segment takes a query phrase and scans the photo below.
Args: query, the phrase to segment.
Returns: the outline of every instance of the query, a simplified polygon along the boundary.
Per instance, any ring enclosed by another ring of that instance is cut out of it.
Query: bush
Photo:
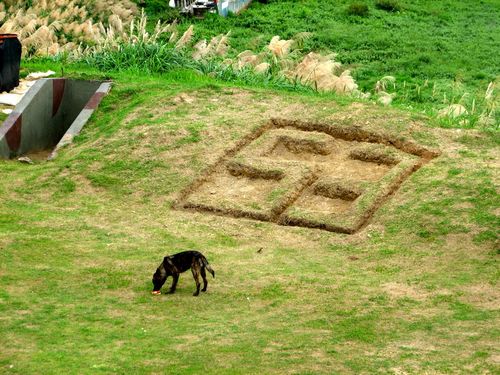
[[[401,6],[397,0],[376,0],[375,3],[375,8],[391,12],[397,12],[401,10]]]
[[[360,16],[363,17],[368,15],[369,11],[368,7],[365,3],[361,2],[356,2],[352,3],[348,6],[346,11],[348,15]]]
[[[179,9],[170,7],[169,5],[169,1],[165,0],[146,0],[148,1],[140,0],[134,0],[140,7],[144,8],[147,14],[155,19],[159,19],[165,22],[170,23],[177,19],[180,19],[180,14]]]

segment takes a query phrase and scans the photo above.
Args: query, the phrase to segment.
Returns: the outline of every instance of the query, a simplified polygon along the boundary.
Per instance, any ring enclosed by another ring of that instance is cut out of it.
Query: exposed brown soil
[[[311,211],[325,213],[333,213],[331,212],[341,213],[345,212],[351,209],[352,205],[352,200],[348,200],[340,198],[335,198],[327,197],[315,194],[308,194],[306,193],[300,197],[300,199],[293,205],[305,211]]]
[[[197,200],[211,201],[213,196],[225,201],[232,202],[245,202],[245,206],[249,207],[260,205],[265,202],[267,197],[278,184],[276,180],[267,178],[260,178],[256,175],[249,176],[245,176],[241,174],[236,176],[229,173],[216,173],[202,185],[199,188],[196,193]]]
[[[335,126],[335,124],[331,124],[315,122],[304,122],[295,120],[279,119],[272,119],[271,121],[276,128],[291,127],[301,130],[308,131],[315,131],[324,133],[330,135],[335,138],[351,141],[374,143],[393,146],[401,151],[428,159],[436,157],[440,154],[438,150],[431,150],[415,143],[401,138],[392,137],[385,134],[377,133],[366,130],[359,126]]]
[[[327,142],[307,139],[300,139],[294,138],[290,136],[281,136],[278,138],[278,142],[273,149],[273,152],[279,146],[283,147],[288,151],[294,154],[298,154],[298,155],[306,153],[306,154],[319,155],[329,155],[332,151],[331,145]]]
[[[429,150],[413,142],[367,131],[355,126],[341,127],[330,124],[273,119],[256,129],[227,150],[221,158],[181,193],[175,205],[179,209],[191,209],[236,217],[245,217],[288,225],[316,228],[345,233],[354,233],[365,225],[373,214],[413,171],[438,154],[436,150]],[[368,191],[363,186],[372,188],[361,209],[354,203]],[[293,207],[304,213],[306,217],[289,215],[287,211]],[[378,183],[402,161],[406,161],[382,184]],[[339,214],[349,218],[349,223],[334,221]]]
[[[372,181],[376,181],[386,174],[392,164],[372,162],[368,163],[362,160],[357,160],[350,156],[354,149],[362,144],[358,142],[351,142],[340,139],[331,138],[328,142],[319,142],[315,145],[318,152],[313,152],[312,142],[308,144],[308,148],[300,150],[299,145],[307,144],[305,141],[295,143],[293,149],[289,146],[292,142],[285,143],[281,142],[281,136],[271,150],[264,155],[275,160],[285,160],[298,161],[306,163],[313,163],[319,166],[323,170],[326,175],[334,177]],[[303,133],[303,131],[295,131],[295,133]]]
[[[231,158],[241,149],[247,145],[254,140],[261,136],[265,131],[269,129],[272,125],[271,123],[267,123],[257,128],[246,136],[240,140],[232,147],[225,151],[225,153],[210,167],[205,170],[198,179],[195,180],[192,184],[188,186],[180,192],[179,197],[174,207],[180,208],[182,207],[182,203],[186,198],[189,195],[205,182],[210,175],[215,172],[218,167],[222,165],[225,161]]]

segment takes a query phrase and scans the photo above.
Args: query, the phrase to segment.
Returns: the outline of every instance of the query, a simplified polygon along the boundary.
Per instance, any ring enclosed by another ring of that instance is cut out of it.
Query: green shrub
[[[348,6],[346,11],[348,15],[359,16],[364,17],[368,15],[369,11],[368,7],[365,3],[361,2],[353,2]]]
[[[401,10],[401,7],[398,1],[399,0],[376,0],[375,3],[375,8],[391,12],[397,12]]]
[[[172,22],[177,19],[180,19],[180,14],[179,9],[170,7],[169,5],[169,1],[163,0],[151,0],[145,1],[137,0],[135,1],[140,7],[144,8],[146,13],[151,17],[155,19],[159,19],[165,22]]]

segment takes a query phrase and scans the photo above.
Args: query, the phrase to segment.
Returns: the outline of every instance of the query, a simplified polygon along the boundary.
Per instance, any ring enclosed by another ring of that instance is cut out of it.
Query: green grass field
[[[231,44],[237,52],[249,49],[257,52],[264,49],[274,35],[278,35],[285,39],[294,38],[298,33],[307,32],[313,33],[301,46],[302,52],[317,51],[332,51],[338,54],[337,59],[351,70],[362,90],[372,90],[377,80],[389,74],[396,77],[398,95],[394,102],[407,106],[428,108],[429,104],[442,103],[444,93],[449,101],[454,94],[457,101],[466,92],[471,96],[483,94],[489,82],[497,80],[499,74],[498,41],[494,36],[500,32],[497,20],[500,16],[500,7],[497,0],[479,1],[412,1],[398,0],[399,11],[391,12],[375,7],[376,1],[360,1],[368,6],[369,11],[366,16],[350,15],[347,10],[350,4],[359,2],[347,0],[332,1],[310,0],[286,0],[270,1],[265,4],[254,1],[248,10],[237,16],[222,18],[213,15],[201,21],[185,20],[186,25],[194,21],[197,36],[209,37],[231,30]],[[470,104],[470,98],[463,100]]]
[[[417,110],[433,117],[450,104],[460,104],[467,110],[467,114],[457,119],[441,119],[440,126],[449,127],[498,129],[500,118],[496,109],[488,121],[481,117],[483,113],[491,113],[492,107],[498,108],[498,93],[488,100],[487,88],[492,81],[497,87],[500,67],[498,38],[493,37],[500,32],[497,20],[500,16],[499,1],[436,1],[374,0],[355,1],[349,0],[326,1],[312,0],[253,1],[249,9],[237,16],[221,17],[210,14],[202,20],[191,18],[180,18],[180,32],[194,24],[194,40],[208,39],[231,30],[229,57],[233,58],[244,50],[265,54],[269,42],[274,35],[298,41],[291,59],[300,60],[303,55],[312,51],[327,54],[333,52],[337,54],[336,59],[343,64],[342,69],[350,69],[361,91],[373,94],[372,99],[377,100],[375,86],[384,76],[393,76],[396,81],[385,88],[393,97],[392,105],[407,110]],[[148,69],[160,72],[168,70],[179,56],[165,57],[161,52],[146,59],[139,53],[127,58],[130,52],[126,49],[118,55],[102,56],[92,63],[102,64],[106,59],[137,69]],[[152,20],[161,19],[169,22],[180,15],[160,1],[146,1],[145,8]],[[249,75],[244,71],[235,75],[247,82],[276,86],[276,82]],[[210,74],[217,74],[220,78],[234,80],[234,74],[227,74],[209,64],[203,70]],[[367,13],[362,15],[353,14],[349,9],[358,4],[366,5]],[[378,4],[389,3],[396,7],[394,12]],[[184,61],[184,67],[193,63]]]
[[[498,133],[432,128],[424,116],[323,95],[231,86],[186,71],[159,76],[111,74],[115,85],[75,144],[63,150],[55,161],[28,165],[2,160],[0,188],[0,373],[194,373],[298,373],[302,374],[361,373],[497,373],[499,369],[498,250]],[[404,136],[426,146],[441,149],[442,155],[411,176],[360,233],[349,235],[171,209],[179,191],[216,160],[225,149],[262,122],[273,116],[338,122],[339,126],[353,122]],[[164,255],[190,248],[203,250],[216,272],[216,279],[210,279],[208,293],[193,298],[194,283],[189,273],[182,276],[176,295],[151,296],[151,276]]]
[[[336,51],[341,62],[351,70],[362,90],[372,90],[376,81],[387,74],[396,76],[396,97],[391,109],[370,101],[323,93],[255,74],[218,72],[215,64],[200,68],[182,53],[137,47],[75,63],[55,58],[23,61],[22,73],[51,69],[70,77],[112,79],[113,87],[80,135],[52,161],[26,164],[0,159],[0,373],[13,374],[202,374],[496,374],[500,372],[500,298],[499,285],[500,227],[498,110],[492,126],[478,126],[476,112],[468,124],[436,118],[436,110],[452,102],[480,109],[488,82],[498,82],[498,1],[399,1],[400,12],[389,12],[375,7],[376,1],[366,1],[369,13],[363,17],[345,13],[352,1],[270,0],[267,5],[256,2],[241,16],[181,21],[180,30],[194,22],[197,37],[209,37],[232,30],[232,55],[248,48],[259,53],[274,34],[288,39],[305,30],[314,34],[304,42],[303,51]],[[180,193],[248,133],[275,117],[371,130],[441,151],[439,156],[411,175],[374,215],[365,228],[351,235],[173,209]],[[188,249],[202,250],[217,273],[205,293],[193,298],[194,284],[190,272],[182,275],[175,295],[151,296],[151,276],[165,255]],[[158,0],[153,18],[168,18]]]
[[[497,21],[500,10],[498,1],[465,1],[459,2],[450,0],[435,2],[423,1],[395,1],[401,5],[400,12],[390,12],[376,8],[373,1],[364,1],[369,7],[369,14],[364,17],[347,14],[348,5],[355,2],[346,0],[325,2],[318,0],[280,0],[262,4],[256,1],[242,15],[225,18],[213,16],[194,23],[202,35],[212,36],[232,29],[231,39],[233,47],[240,52],[246,49],[261,50],[275,34],[288,39],[302,32],[310,32],[314,35],[303,44],[304,51],[335,51],[342,63],[351,65],[360,81],[369,89],[384,75],[394,75],[402,80],[435,79],[462,80],[469,84],[485,86],[498,75],[498,57],[493,51],[498,48],[498,40],[493,36],[498,33],[499,26]]]

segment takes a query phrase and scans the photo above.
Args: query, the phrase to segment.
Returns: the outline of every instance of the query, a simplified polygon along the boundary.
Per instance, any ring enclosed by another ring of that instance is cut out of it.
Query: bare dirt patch
[[[393,298],[399,299],[400,298],[409,298],[414,300],[421,301],[425,300],[429,295],[429,293],[418,289],[410,285],[394,282],[390,282],[382,285],[383,289]]]
[[[242,201],[250,207],[261,204],[266,201],[266,198],[277,185],[276,180],[265,178],[265,175],[260,178],[255,175],[249,176],[241,175],[235,175],[225,172],[213,176],[201,186],[196,193],[199,199],[207,198],[208,200],[212,200],[212,197],[224,197],[224,199],[237,203]]]
[[[225,152],[215,164],[205,170],[199,178],[182,191],[175,207],[179,209],[188,209],[211,212],[236,217],[245,217],[282,224],[317,228],[344,233],[354,233],[366,224],[373,214],[397,189],[408,176],[438,154],[416,143],[365,130],[358,127],[341,127],[326,123],[303,122],[273,119],[254,130]]]
[[[497,287],[493,286],[489,284],[484,283],[482,284],[477,284],[468,286],[463,289],[464,294],[462,298],[465,302],[470,303],[479,308],[490,310],[498,310],[500,306],[500,292]]]
[[[351,157],[352,149],[357,146],[358,142],[352,142],[336,139],[332,139],[330,143],[320,144],[308,143],[299,141],[293,142],[285,138],[285,142],[281,136],[271,151],[265,155],[276,160],[290,160],[321,165],[321,167],[329,176],[338,177],[350,177],[365,180],[378,180],[391,168],[384,163],[379,163],[373,160],[364,160]],[[302,132],[294,132],[296,134]]]

